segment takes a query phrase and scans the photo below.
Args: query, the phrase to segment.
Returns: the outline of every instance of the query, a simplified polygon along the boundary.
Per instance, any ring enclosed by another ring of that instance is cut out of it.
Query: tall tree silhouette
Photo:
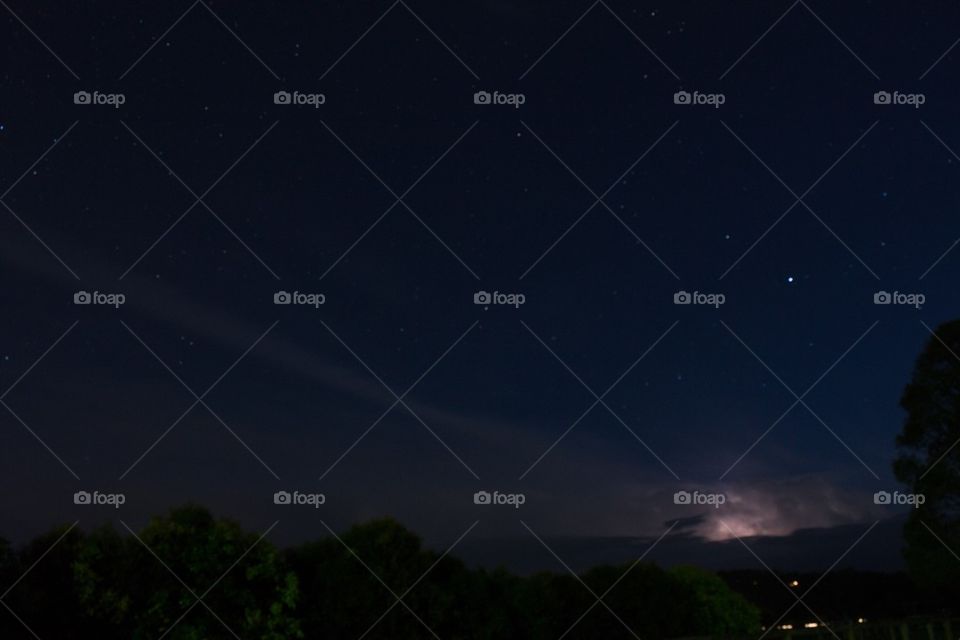
[[[894,470],[898,479],[911,487],[913,492],[924,496],[925,500],[918,508],[912,509],[905,530],[905,556],[910,569],[921,583],[936,589],[960,595],[960,563],[956,556],[960,551],[960,319],[939,326],[916,362],[912,379],[903,393],[901,404],[908,414],[902,432],[897,439],[899,455],[894,464]]]

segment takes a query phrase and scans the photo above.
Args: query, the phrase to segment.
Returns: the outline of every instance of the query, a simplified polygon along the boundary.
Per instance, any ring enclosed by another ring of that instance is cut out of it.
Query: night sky
[[[904,415],[897,404],[916,357],[938,323],[957,317],[959,126],[956,116],[960,6],[889,3],[519,2],[167,3],[145,6],[97,2],[50,7],[5,0],[0,11],[0,435],[0,534],[18,542],[63,522],[127,524],[135,530],[172,506],[195,501],[261,532],[279,519],[270,539],[286,545],[388,514],[443,550],[467,532],[454,554],[525,569],[559,567],[539,538],[571,565],[630,559],[670,529],[648,559],[745,568],[762,567],[737,536],[766,562],[789,568],[828,567],[852,546],[842,564],[870,568],[900,567],[900,525],[906,509],[874,505],[873,492],[899,490],[890,468]],[[76,491],[124,494],[123,507],[73,504]],[[324,494],[322,507],[273,504],[276,491]],[[524,494],[522,506],[473,504],[476,491]],[[724,494],[723,506],[674,504],[677,491]],[[922,306],[873,303],[878,291],[924,295]],[[76,292],[123,294],[123,305],[74,304]],[[680,291],[722,295],[720,306],[673,303]],[[273,303],[280,291],[305,294],[323,305]],[[474,304],[477,291],[524,304]]]

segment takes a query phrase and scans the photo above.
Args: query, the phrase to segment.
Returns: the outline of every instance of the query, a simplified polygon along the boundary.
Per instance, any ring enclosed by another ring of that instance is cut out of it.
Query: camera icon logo
[[[673,98],[674,104],[681,105],[687,105],[692,103],[692,96],[690,92],[684,91],[679,91],[673,94]]]
[[[292,100],[292,96],[290,92],[284,91],[279,91],[274,93],[274,104],[281,105],[286,105],[291,104]]]
[[[492,300],[492,296],[489,292],[483,291],[479,291],[474,294],[473,300],[475,305],[487,305],[491,304]]]
[[[74,104],[81,105],[87,105],[92,103],[92,97],[90,93],[86,91],[78,91],[74,93],[73,98]]]
[[[92,297],[90,293],[85,291],[79,291],[74,294],[73,298],[74,304],[83,305],[87,305],[92,303]]]
[[[479,505],[488,505],[492,503],[492,497],[490,493],[486,491],[479,491],[473,494],[473,498],[474,504]]]
[[[486,91],[479,91],[474,94],[473,98],[474,100],[474,104],[481,105],[488,105],[492,103],[492,97],[490,93]]]
[[[86,491],[79,491],[74,493],[73,500],[75,505],[87,505],[91,504],[91,494]]]
[[[690,293],[685,291],[679,291],[674,294],[673,298],[674,304],[687,305],[692,303],[692,297]]]
[[[892,97],[890,93],[886,91],[879,91],[875,92],[873,98],[874,104],[881,105],[887,105],[892,103]]]
[[[292,503],[292,497],[290,493],[286,491],[279,491],[275,492],[273,498],[274,504],[281,505],[288,505]]]
[[[692,496],[690,492],[686,491],[679,491],[674,493],[673,500],[675,504],[680,505],[690,505],[692,502]]]
[[[874,494],[874,503],[880,505],[890,505],[891,503],[892,497],[890,493],[886,491],[879,491]]]
[[[292,297],[290,293],[285,291],[279,291],[274,294],[274,304],[281,305],[288,305],[292,303]]]
[[[873,295],[874,304],[882,304],[886,305],[892,303],[892,297],[890,293],[885,291],[878,291]]]

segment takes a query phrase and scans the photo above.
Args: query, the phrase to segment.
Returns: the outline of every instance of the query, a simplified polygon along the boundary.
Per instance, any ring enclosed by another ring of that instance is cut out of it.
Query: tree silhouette
[[[164,634],[172,640],[228,639],[236,636],[261,640],[282,640],[301,637],[298,624],[292,615],[297,596],[297,581],[293,573],[284,571],[279,552],[258,535],[245,532],[235,522],[215,518],[204,508],[189,506],[173,510],[168,516],[153,519],[137,538],[129,536],[122,537],[110,528],[98,530],[87,539],[74,566],[74,575],[79,595],[89,616],[122,631],[124,636],[136,640],[157,638]]]
[[[420,538],[389,517],[356,525],[339,536],[333,535],[279,552],[258,534],[247,532],[232,521],[216,518],[200,506],[185,506],[154,519],[138,535],[104,526],[86,535],[77,528],[62,527],[37,538],[15,552],[0,538],[0,587],[16,586],[4,600],[40,638],[123,638],[129,640],[217,640],[241,637],[247,640],[355,638],[400,640],[430,638],[486,640],[515,637],[536,640],[651,637],[664,638],[697,635],[753,634],[759,625],[757,610],[713,574],[692,567],[665,571],[650,563],[595,567],[581,574],[543,572],[524,577],[501,570],[469,569],[460,559],[423,548]],[[0,616],[0,638],[34,638],[33,634],[11,614]]]
[[[912,509],[904,533],[906,546],[905,555],[910,571],[925,585],[960,596],[960,564],[954,554],[960,552],[960,450],[957,446],[960,437],[960,319],[939,326],[916,362],[912,379],[903,393],[900,404],[908,413],[902,432],[897,439],[899,455],[894,464],[894,470],[898,479],[911,487],[914,493],[924,495],[925,501],[918,508]]]

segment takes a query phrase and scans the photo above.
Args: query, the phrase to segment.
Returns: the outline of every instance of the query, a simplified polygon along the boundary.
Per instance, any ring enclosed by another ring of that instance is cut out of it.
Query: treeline
[[[64,527],[37,538],[17,550],[0,540],[0,605],[0,638],[171,640],[209,640],[241,638],[245,640],[418,638],[467,639],[572,639],[747,635],[760,631],[760,611],[713,574],[690,566],[664,570],[652,564],[595,567],[579,576],[589,589],[571,574],[543,573],[521,578],[504,570],[471,570],[460,560],[423,549],[419,538],[389,518],[358,525],[346,532],[282,550],[231,521],[216,518],[203,508],[187,505],[155,519],[137,534],[108,527],[89,532]]]

